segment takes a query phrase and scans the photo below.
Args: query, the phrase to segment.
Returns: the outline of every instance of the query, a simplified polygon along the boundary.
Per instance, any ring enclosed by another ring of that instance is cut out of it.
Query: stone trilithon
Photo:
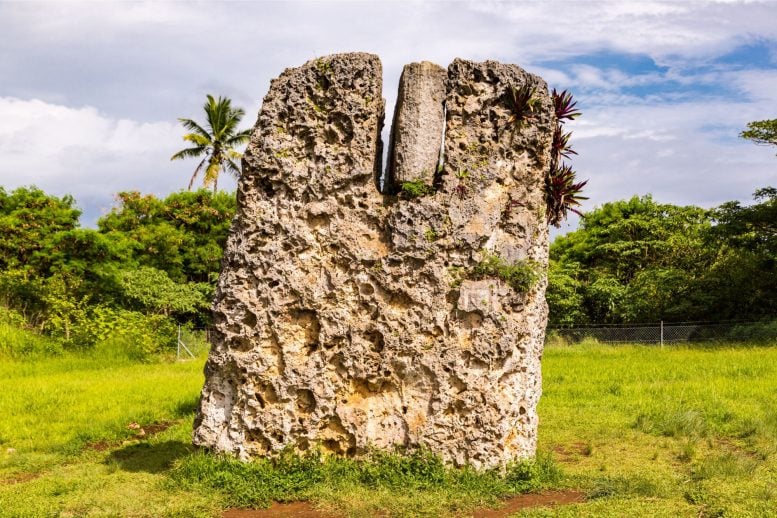
[[[238,192],[238,209],[227,244],[214,305],[215,331],[194,432],[194,444],[245,457],[268,455],[288,447],[302,451],[318,447],[337,454],[358,455],[377,448],[425,446],[452,464],[489,468],[535,453],[541,378],[540,367],[547,313],[544,297],[548,246],[544,191],[554,124],[552,104],[545,82],[514,65],[456,60],[446,70],[430,63],[409,64],[402,73],[385,184],[380,181],[384,108],[381,63],[376,55],[353,53],[324,57],[286,71],[271,83],[245,156]],[[501,265],[519,264],[538,270],[540,279],[525,291],[477,266],[497,256]],[[535,88],[530,106],[518,115],[508,96],[525,85]],[[418,197],[402,190],[411,181]]]

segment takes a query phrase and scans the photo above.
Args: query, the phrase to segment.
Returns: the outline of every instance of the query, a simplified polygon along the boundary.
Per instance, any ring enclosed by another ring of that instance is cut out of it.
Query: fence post
[[[177,344],[177,350],[176,361],[180,360],[180,355],[181,335],[181,327],[179,323],[178,327]]]
[[[663,321],[664,320],[660,321],[660,339],[661,347],[663,350],[664,346],[664,325]]]

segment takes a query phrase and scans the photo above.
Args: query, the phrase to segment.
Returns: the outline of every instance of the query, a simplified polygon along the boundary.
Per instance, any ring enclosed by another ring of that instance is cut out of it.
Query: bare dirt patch
[[[176,421],[160,421],[162,422],[153,423],[142,426],[136,422],[132,422],[127,425],[127,428],[135,432],[134,438],[139,439],[144,439],[165,431],[176,423]]]
[[[155,435],[164,431],[168,429],[178,423],[175,421],[161,421],[163,422],[154,423],[144,426],[140,429],[145,432],[145,436],[148,437]]]
[[[0,480],[0,484],[5,485],[10,485],[28,482],[36,479],[43,475],[41,473],[20,473],[22,474],[15,475],[8,479]]]
[[[293,502],[291,503],[275,503],[266,509],[229,509],[222,514],[222,518],[271,518],[279,517],[302,518],[336,518],[337,515],[322,512],[313,508],[311,504],[307,502]]]
[[[560,462],[573,462],[577,461],[584,456],[590,456],[592,451],[589,444],[582,442],[576,442],[569,445],[557,445],[553,446],[552,450]]]
[[[103,441],[92,442],[86,444],[85,448],[101,452],[109,450],[119,445],[120,443],[116,441],[112,442],[101,440]]]
[[[474,518],[499,518],[506,517],[521,510],[536,507],[552,507],[584,502],[586,494],[575,490],[560,490],[520,495],[504,500],[504,506],[497,509],[476,509],[470,516]],[[222,518],[274,518],[278,517],[305,518],[337,518],[338,515],[317,510],[309,502],[294,502],[292,503],[275,503],[266,509],[229,509],[222,514]]]
[[[585,500],[585,494],[579,491],[573,490],[561,490],[557,491],[550,491],[539,493],[533,493],[514,496],[504,501],[504,506],[498,509],[481,509],[477,510],[472,513],[472,518],[498,518],[505,517],[524,509],[539,507],[552,507],[584,502]]]

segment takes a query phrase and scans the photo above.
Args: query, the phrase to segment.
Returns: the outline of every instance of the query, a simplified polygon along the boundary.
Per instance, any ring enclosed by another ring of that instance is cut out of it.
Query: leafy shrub
[[[22,327],[26,325],[26,321],[21,313],[15,310],[8,308],[4,306],[0,306],[0,324],[10,325],[18,327]]]
[[[113,308],[101,305],[89,305],[77,303],[67,307],[66,311],[50,317],[46,324],[46,328],[50,335],[66,349],[73,350],[88,350],[98,346],[118,351],[132,359],[139,360],[146,360],[153,354],[173,349],[176,344],[176,323],[171,319],[163,315],[146,315],[140,312]]]
[[[549,224],[559,227],[560,223],[567,218],[568,210],[581,215],[577,208],[580,206],[580,201],[588,199],[581,194],[583,189],[588,181],[576,182],[576,173],[569,165],[562,162],[563,157],[568,159],[577,154],[570,146],[571,132],[564,133],[563,126],[565,119],[572,120],[581,115],[581,112],[576,109],[576,103],[568,91],[557,92],[554,88],[552,92],[556,122],[551,149],[551,164],[545,179],[546,217]]]
[[[0,304],[13,309],[24,315],[26,319],[34,322],[44,311],[45,305],[42,295],[46,290],[46,281],[24,270],[18,269],[8,269],[0,272]]]
[[[553,164],[549,172],[546,176],[546,183],[545,187],[547,210],[547,222],[559,228],[560,223],[567,218],[569,211],[582,216],[582,213],[576,208],[580,206],[580,202],[589,198],[582,196],[582,191],[588,181],[576,182],[576,173],[568,164]]]
[[[102,340],[102,347],[125,355],[131,359],[141,361],[147,361],[156,354],[174,350],[177,342],[177,327],[174,321],[162,315],[145,315],[135,311],[117,310],[111,316],[111,333]]]
[[[118,284],[128,306],[154,313],[166,315],[192,316],[205,311],[209,307],[212,288],[208,283],[177,283],[170,279],[167,273],[152,267],[142,267],[135,269],[121,271],[118,275]]]
[[[773,320],[760,323],[734,326],[727,334],[726,338],[731,341],[752,342],[772,342],[777,341],[777,320]]]
[[[532,120],[536,118],[535,111],[540,102],[539,98],[535,97],[536,89],[533,85],[525,84],[518,88],[511,86],[506,93],[506,102],[510,115],[506,124],[513,126],[514,131],[519,131],[526,120]]]

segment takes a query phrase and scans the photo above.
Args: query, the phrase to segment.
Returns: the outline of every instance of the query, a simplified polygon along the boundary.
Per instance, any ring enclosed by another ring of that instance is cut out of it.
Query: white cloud
[[[36,100],[24,100],[12,98],[0,98],[0,176],[0,184],[8,189],[26,185],[35,185],[49,192],[58,194],[75,193],[91,220],[102,211],[108,210],[113,196],[117,191],[141,189],[147,192],[166,193],[185,186],[192,164],[171,163],[169,157],[185,144],[181,141],[182,129],[168,122],[142,122],[105,116],[93,107],[72,108]]]
[[[747,122],[763,115],[758,105],[733,101],[693,102],[655,106],[642,104],[600,105],[589,107],[580,118],[569,125],[573,132],[573,146],[580,153],[572,160],[579,176],[590,180],[587,190],[590,200],[584,204],[586,209],[635,194],[652,193],[658,201],[682,204],[697,204],[710,207],[731,199],[749,200],[753,191],[768,184],[777,185],[777,161],[773,149],[758,147],[736,137]]]
[[[526,3],[478,2],[471,4],[473,10],[484,12],[501,19],[508,19],[515,28],[517,45],[529,46],[531,57],[546,58],[557,54],[577,55],[604,49],[615,51],[649,55],[660,64],[675,64],[678,60],[697,59],[716,55],[731,47],[733,43],[746,43],[758,38],[777,39],[777,26],[774,22],[777,9],[773,1],[755,2],[745,5],[741,2],[670,2],[642,1],[638,2],[560,2]]]
[[[163,194],[186,185],[194,163],[170,163],[169,155],[182,146],[176,116],[198,117],[205,93],[228,95],[247,111],[246,123],[252,123],[271,79],[284,69],[328,53],[361,50],[377,53],[384,63],[384,91],[391,111],[401,68],[405,63],[426,59],[445,65],[455,58],[492,59],[519,64],[543,76],[552,86],[571,87],[584,107],[584,117],[571,126],[579,155],[575,161],[582,177],[590,178],[588,207],[635,193],[654,192],[657,199],[681,203],[713,204],[731,198],[747,199],[754,188],[774,183],[775,151],[737,140],[736,135],[749,120],[777,117],[777,70],[772,56],[771,68],[751,69],[748,64],[712,65],[714,59],[745,45],[777,42],[777,2],[476,2],[465,3],[413,2],[242,2],[234,3],[146,2],[39,4],[0,2],[0,30],[6,37],[0,51],[0,131],[0,184],[6,187],[34,183],[53,192],[74,194],[82,206],[108,208],[113,193],[124,188]],[[668,71],[631,74],[611,64],[595,67],[592,60],[574,64],[575,56],[627,53],[650,57]],[[713,93],[704,101],[694,98],[694,89],[713,91],[720,84],[731,94],[729,99]],[[570,58],[573,64],[558,70],[539,64]],[[628,94],[628,86],[654,92],[637,97]]]

